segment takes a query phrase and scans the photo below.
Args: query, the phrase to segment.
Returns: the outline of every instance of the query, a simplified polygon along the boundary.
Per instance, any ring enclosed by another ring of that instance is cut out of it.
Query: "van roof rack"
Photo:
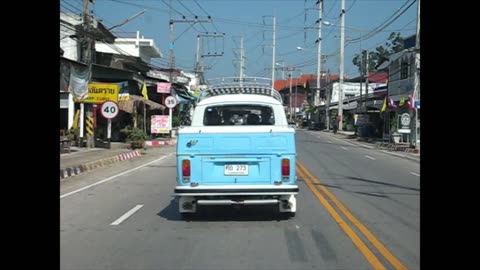
[[[207,80],[208,87],[200,93],[199,97],[197,102],[206,98],[214,96],[232,94],[256,94],[261,95],[270,96],[274,98],[283,103],[282,98],[280,94],[277,90],[273,89],[271,83],[271,79],[266,78],[254,77],[244,77],[240,79],[240,77],[224,77],[222,78]]]

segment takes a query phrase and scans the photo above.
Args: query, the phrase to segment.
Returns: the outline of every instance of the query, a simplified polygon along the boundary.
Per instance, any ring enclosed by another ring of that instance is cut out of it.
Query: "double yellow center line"
[[[372,233],[357,219],[350,212],[327,188],[320,184],[320,181],[302,164],[297,159],[296,163],[297,165],[297,173],[304,181],[316,197],[323,205],[335,221],[344,231],[350,238],[374,269],[387,269],[360,238],[338,213],[322,194],[320,193],[319,189],[325,194],[346,217],[349,221],[355,225],[358,229],[395,269],[402,270],[408,270]],[[312,184],[311,180],[315,183],[316,187]]]

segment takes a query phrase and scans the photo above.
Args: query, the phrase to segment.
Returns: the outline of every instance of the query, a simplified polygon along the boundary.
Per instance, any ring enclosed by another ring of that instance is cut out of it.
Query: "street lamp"
[[[295,48],[299,51],[306,51],[311,52],[315,52],[317,51],[307,49],[299,46],[298,46]],[[323,53],[321,57],[322,59],[322,63],[325,63],[327,59],[329,56],[333,56],[333,54],[328,54],[330,55],[324,54]]]

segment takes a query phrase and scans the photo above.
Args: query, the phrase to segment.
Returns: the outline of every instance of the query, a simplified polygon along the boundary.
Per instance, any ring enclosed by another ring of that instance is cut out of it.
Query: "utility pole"
[[[360,78],[361,76],[360,83],[360,103],[358,107],[361,109],[362,107],[363,102],[363,98],[362,94],[363,92],[362,85],[363,87],[364,71],[364,67],[363,54],[363,50],[360,50]]]
[[[169,0],[169,47],[169,63],[170,75],[169,73],[170,79],[170,83],[172,83],[172,72],[174,65],[174,23],[172,17],[172,0]]]
[[[330,96],[330,87],[331,89],[330,82],[330,72],[328,68],[327,72],[326,85],[327,85],[326,92],[326,103],[325,107],[326,123],[326,130],[329,131],[329,127],[330,121],[329,114]]]
[[[245,61],[243,60],[245,59],[244,52],[243,39],[243,35],[240,36],[234,36],[236,37],[240,37],[240,48],[235,48],[233,49],[236,57],[237,56],[238,58],[238,54],[236,52],[238,49],[240,52],[240,59],[238,60],[234,60],[234,62],[239,62],[239,78],[240,86],[244,85],[243,84],[244,70]]]
[[[244,65],[244,57],[243,40],[243,35],[241,38],[240,44],[241,42],[240,53],[240,71],[239,75],[240,79],[240,85],[242,85],[244,74],[243,75]]]
[[[342,131],[343,129],[343,94],[344,72],[344,45],[345,39],[344,35],[345,17],[345,0],[341,0],[341,28],[340,49],[340,72],[339,77],[340,75],[339,82],[339,93],[338,114],[340,119],[339,124],[338,130]]]
[[[173,20],[172,17],[172,0],[170,0],[169,3],[169,56],[169,67],[170,71],[169,73],[170,81],[173,85],[172,79],[173,79],[172,73],[175,67],[174,52],[174,44],[175,40],[174,35],[174,23],[186,23],[193,24],[201,22],[210,22],[210,17],[209,15],[208,20],[200,20],[196,15],[194,20],[189,20],[185,19],[179,20]]]
[[[179,20],[173,20],[172,15],[172,0],[170,0],[169,3],[169,58],[169,81],[171,85],[172,89],[173,87],[173,71],[175,67],[174,60],[174,44],[175,40],[174,35],[174,23],[191,23],[192,25],[199,22],[208,22],[210,21],[210,17],[209,15],[208,20],[199,20],[197,16],[195,16],[195,20],[185,20],[187,19]],[[169,126],[172,127],[172,116],[170,113],[169,122]],[[172,137],[171,131],[171,129],[169,133],[170,137]]]
[[[200,35],[197,35],[197,39],[196,40],[197,44],[196,49],[196,58],[194,67],[195,71],[195,73],[199,74],[201,73],[200,66]]]
[[[290,71],[289,76],[289,82],[290,80],[289,85],[289,110],[290,114],[289,119],[290,123],[292,120],[292,71]]]
[[[87,88],[90,81],[92,69],[92,57],[93,38],[89,36],[91,33],[89,3],[94,0],[83,0],[83,29],[85,34],[83,34],[83,61],[88,65],[88,69]],[[94,139],[93,118],[92,105],[88,104],[87,103],[87,107],[82,101],[80,104],[81,115],[80,120],[80,146],[81,148],[83,143],[84,129],[85,122],[84,119],[86,114],[88,126],[87,131],[87,142],[86,144],[87,148],[94,148]]]
[[[204,34],[199,34],[197,35],[196,54],[196,59],[194,65],[195,72],[199,77],[202,84],[204,83],[204,73],[205,67],[201,61],[199,61],[205,57],[214,57],[223,56],[223,49],[221,53],[216,52],[212,54],[212,53],[205,54],[200,51],[202,50],[203,52],[203,48],[201,48],[201,38],[224,38],[225,34],[225,33],[218,34],[216,33],[210,34],[207,32]]]
[[[298,79],[296,80],[295,89],[295,94],[294,105],[295,103],[294,107],[295,119],[297,115],[297,110],[298,106],[297,102],[298,90]],[[302,72],[300,72],[299,77],[300,79],[302,76]]]
[[[416,32],[415,55],[415,64],[414,91],[413,96],[415,101],[420,100],[420,0],[417,0],[417,27]],[[420,122],[418,118],[418,109],[415,109],[415,147],[418,150],[420,147],[419,139],[419,134]],[[413,106],[416,108],[414,103]]]
[[[319,0],[317,1],[318,7],[318,12],[319,19],[317,20],[318,26],[318,30],[317,51],[317,73],[316,90],[314,103],[316,107],[320,104],[320,100],[321,78],[321,65],[322,61],[321,57],[322,41],[322,26],[323,4],[323,0]]]
[[[275,55],[276,37],[276,19],[274,15],[273,20],[273,29],[272,46],[272,76],[271,74],[272,80],[272,90],[274,86],[275,76],[275,62],[276,64]]]
[[[365,67],[366,65],[365,72],[365,84],[366,88],[365,93],[365,103],[366,103],[368,99],[369,85],[369,54],[368,50],[364,50],[366,51],[366,60]]]

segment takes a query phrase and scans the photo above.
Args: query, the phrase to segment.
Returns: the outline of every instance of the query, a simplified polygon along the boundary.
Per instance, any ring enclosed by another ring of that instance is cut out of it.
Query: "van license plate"
[[[248,175],[248,165],[244,164],[226,164],[228,165],[224,165],[224,175]]]

